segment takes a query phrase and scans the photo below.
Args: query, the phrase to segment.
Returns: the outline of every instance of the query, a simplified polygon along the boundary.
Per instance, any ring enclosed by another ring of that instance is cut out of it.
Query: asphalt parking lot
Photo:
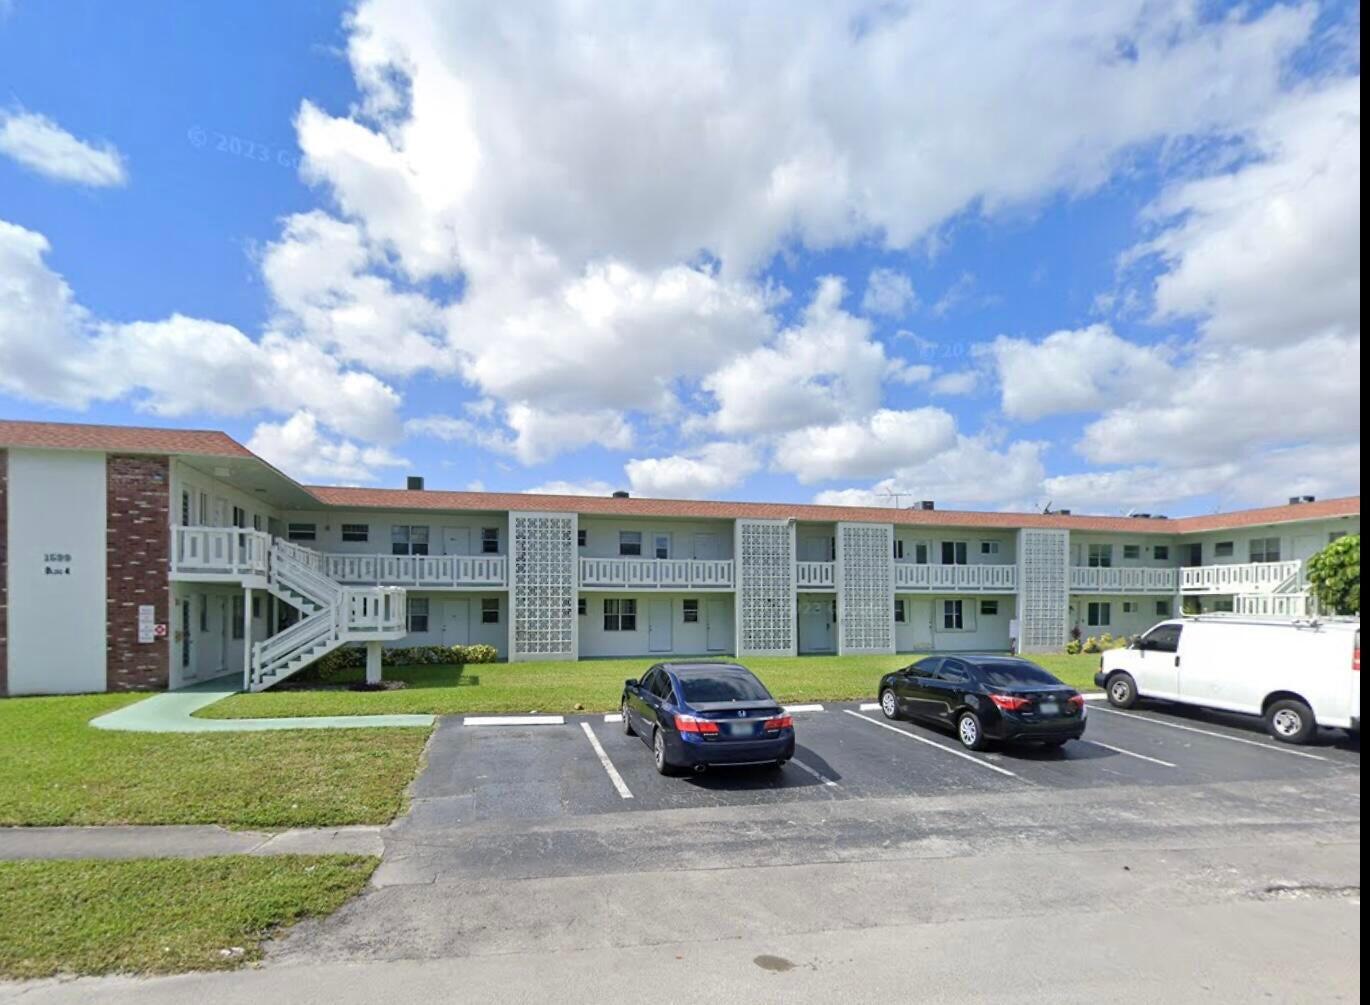
[[[1043,790],[1086,790],[1107,786],[1162,786],[1261,781],[1295,783],[1359,769],[1359,742],[1340,731],[1325,731],[1314,746],[1292,747],[1269,739],[1258,722],[1235,716],[1156,704],[1125,713],[1091,701],[1086,738],[1055,751],[1031,746],[996,747],[985,753],[966,752],[948,732],[906,721],[889,722],[870,704],[840,703],[794,712],[798,744],[795,757],[784,769],[724,768],[666,778],[655,772],[647,745],[625,734],[617,716],[568,717],[561,725],[469,725],[458,717],[443,722],[435,735],[427,768],[415,786],[414,826],[460,826],[487,821],[675,809]]]

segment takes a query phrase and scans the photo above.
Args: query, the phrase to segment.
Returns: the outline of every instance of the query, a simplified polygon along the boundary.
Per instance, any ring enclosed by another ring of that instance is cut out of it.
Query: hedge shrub
[[[499,653],[493,646],[478,644],[466,646],[425,646],[386,648],[382,649],[382,667],[459,665],[496,662]],[[317,674],[320,680],[328,681],[347,675],[348,671],[364,668],[366,664],[366,647],[359,645],[348,645],[332,651],[310,665],[304,672]]]

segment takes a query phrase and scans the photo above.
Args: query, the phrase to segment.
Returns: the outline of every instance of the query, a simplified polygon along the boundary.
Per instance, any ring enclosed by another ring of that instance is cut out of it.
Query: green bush
[[[493,646],[482,644],[476,644],[463,647],[453,647],[459,649],[464,648],[464,662],[469,664],[492,663],[498,659],[498,650]]]
[[[1084,653],[1095,654],[1101,652],[1100,640],[1093,636],[1089,636],[1083,644],[1082,650]]]
[[[382,667],[415,666],[462,665],[468,663],[490,663],[498,660],[498,652],[493,646],[485,645],[457,646],[425,646],[386,648],[382,650]],[[366,654],[364,645],[351,644],[332,651],[310,665],[302,672],[315,674],[321,681],[332,681],[348,676],[350,671],[365,668]]]
[[[1311,591],[1324,611],[1338,615],[1360,615],[1360,535],[1345,536],[1330,544],[1308,561],[1308,574]]]
[[[1079,638],[1072,638],[1067,644],[1065,651],[1067,655],[1079,655],[1083,650],[1083,644]]]

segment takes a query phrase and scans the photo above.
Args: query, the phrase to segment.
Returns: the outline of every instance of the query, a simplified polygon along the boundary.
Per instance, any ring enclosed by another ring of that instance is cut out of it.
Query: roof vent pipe
[[[423,476],[410,475],[407,479],[407,489],[411,491],[424,491],[425,483]]]
[[[619,499],[626,499],[630,498],[630,492],[623,490],[617,490],[612,493],[612,498]]]

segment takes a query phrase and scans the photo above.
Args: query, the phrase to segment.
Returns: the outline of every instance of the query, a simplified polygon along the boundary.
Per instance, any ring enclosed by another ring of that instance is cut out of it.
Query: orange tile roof
[[[89,450],[113,452],[166,454],[188,454],[233,457],[256,457],[248,449],[220,431],[6,420],[0,420],[0,447]]]
[[[1360,496],[1168,520],[1105,516],[828,506],[794,503],[770,503],[463,492],[453,491],[301,486],[321,503],[334,507],[415,510],[551,511],[606,516],[697,519],[792,519],[817,522],[846,521],[892,523],[896,525],[998,529],[1040,528],[1169,536],[1307,520],[1359,516]],[[0,446],[46,449],[71,449],[252,458],[270,469],[270,465],[221,431],[0,420]]]

